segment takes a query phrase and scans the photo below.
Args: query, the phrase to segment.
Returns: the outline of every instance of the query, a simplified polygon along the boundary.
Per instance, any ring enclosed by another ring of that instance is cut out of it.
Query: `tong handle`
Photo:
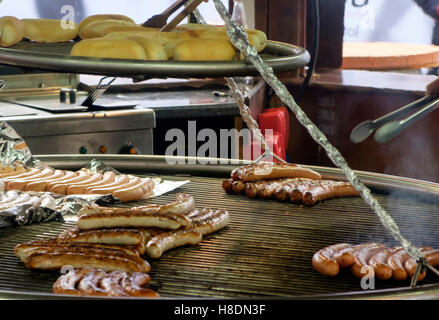
[[[434,110],[438,107],[437,104],[439,101],[439,97],[436,96],[434,99],[428,101],[422,108],[411,115],[400,122],[404,127],[422,118]]]
[[[398,119],[398,118],[408,114],[415,110],[416,110],[426,104],[428,104],[438,98],[438,96],[433,96],[429,95],[415,101],[386,115],[373,121],[374,126],[378,127],[388,122]]]
[[[374,140],[379,143],[383,143],[387,142],[391,140],[397,136],[406,128],[420,119],[424,117],[433,111],[438,108],[439,96],[432,99],[428,99],[424,100],[424,104],[415,112],[406,118],[398,121],[390,121],[378,129],[374,136]]]
[[[189,0],[179,0],[174,3],[161,14],[161,15],[166,17],[168,18],[181,7],[186,4]]]
[[[194,0],[186,7],[170,22],[159,31],[165,32],[167,32],[171,31],[182,21],[196,9],[204,0]]]

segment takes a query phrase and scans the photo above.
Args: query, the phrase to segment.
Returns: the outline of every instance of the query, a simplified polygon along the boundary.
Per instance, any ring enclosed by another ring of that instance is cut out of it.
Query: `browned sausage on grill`
[[[320,250],[313,256],[312,263],[315,269],[321,273],[328,276],[336,276],[339,272],[341,268],[351,267],[351,271],[356,277],[361,278],[370,272],[368,268],[371,268],[375,275],[380,279],[386,280],[392,277],[396,280],[405,280],[408,276],[413,277],[417,266],[416,262],[412,259],[406,251],[400,247],[398,248],[389,248],[382,244],[376,243],[369,243],[358,245],[353,245],[342,243],[330,246]],[[424,252],[428,262],[434,265],[439,265],[439,251],[431,249],[433,247],[420,247],[419,249]],[[419,275],[418,280],[423,280],[427,272],[423,272]]]
[[[313,205],[320,201],[328,199],[343,197],[360,196],[359,192],[349,183],[345,182],[327,181],[322,181],[321,183],[311,184],[310,189],[306,191],[303,195],[303,203],[306,205]]]
[[[262,163],[253,164],[240,167],[233,170],[231,174],[231,178],[236,181],[237,180],[245,182],[286,178],[306,178],[316,180],[321,179],[321,175],[313,170],[307,169],[297,165],[293,164],[281,164],[277,163],[261,162]]]
[[[66,274],[59,277],[53,286],[52,293],[59,294],[82,296],[104,296],[127,297],[141,297],[156,298],[161,296],[157,292],[145,287],[150,283],[150,278],[149,274],[137,272],[131,273],[120,271],[107,272],[103,270],[90,268],[71,270]]]
[[[30,269],[59,270],[64,266],[69,265],[75,268],[93,267],[111,271],[115,270],[119,270],[131,272],[150,272],[150,267],[149,263],[141,258],[136,251],[125,246],[103,245],[99,245],[83,243],[78,243],[60,242],[57,238],[44,241],[38,241],[20,244],[16,246],[15,253],[24,263],[26,267]]]

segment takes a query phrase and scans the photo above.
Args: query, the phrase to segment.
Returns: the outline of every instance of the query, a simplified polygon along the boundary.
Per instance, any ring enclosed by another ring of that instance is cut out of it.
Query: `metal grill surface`
[[[329,200],[312,207],[304,207],[294,204],[248,198],[244,196],[227,195],[222,191],[220,178],[190,177],[191,182],[176,191],[144,202],[160,204],[173,201],[177,192],[185,192],[194,195],[197,207],[225,208],[230,211],[230,224],[226,229],[208,236],[197,246],[180,248],[169,251],[159,260],[149,260],[152,266],[151,285],[164,297],[214,297],[221,298],[278,297],[302,296],[362,291],[360,280],[351,275],[348,269],[335,278],[324,277],[312,268],[311,260],[314,253],[325,246],[342,242],[355,244],[367,242],[380,242],[390,246],[397,245],[360,197]],[[12,254],[15,244],[40,238],[57,236],[63,229],[71,227],[73,223],[52,222],[24,227],[0,229],[0,290],[50,293],[52,285],[59,275],[57,272],[30,271]],[[429,245],[439,248],[439,236],[437,232],[439,223],[438,200],[419,198],[396,192],[392,194],[377,195],[379,200],[389,211],[400,227],[404,235],[417,245]],[[376,280],[375,289],[407,287],[410,282],[384,281]],[[438,279],[430,272],[423,284],[438,283]],[[169,179],[182,179],[174,177],[163,177]]]

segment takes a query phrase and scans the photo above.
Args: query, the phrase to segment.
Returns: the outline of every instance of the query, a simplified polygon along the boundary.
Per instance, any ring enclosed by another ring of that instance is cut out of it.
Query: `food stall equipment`
[[[348,285],[340,290],[345,292],[353,290],[351,277],[347,282],[342,282],[338,279],[318,278],[313,285],[311,279],[318,276],[315,270],[311,274],[310,257],[317,248],[327,245],[328,238],[332,241],[369,241],[371,236],[377,241],[392,242],[390,236],[380,224],[377,216],[373,215],[360,198],[357,203],[351,199],[331,202],[335,207],[317,208],[289,211],[292,207],[285,204],[242,199],[240,196],[235,204],[236,212],[230,227],[204,246],[206,255],[197,260],[206,262],[195,266],[192,260],[186,260],[187,256],[181,256],[183,264],[189,269],[182,268],[175,272],[174,263],[168,263],[164,260],[157,261],[156,269],[161,269],[164,279],[160,281],[160,274],[155,275],[160,282],[155,286],[163,288],[163,294],[193,296],[206,296],[211,295],[216,297],[233,296],[294,296],[295,287],[300,295],[309,292],[310,286],[317,295],[328,288],[334,298],[334,289]],[[192,188],[188,185],[186,190],[196,194],[200,204],[222,204],[229,207],[232,196],[218,193],[220,180],[216,178],[201,179],[205,176],[227,176],[223,170],[230,174],[231,166],[214,166],[215,170],[210,171],[208,167],[196,165],[186,167],[188,171],[167,165],[163,158],[134,157],[126,158],[112,156],[98,158],[118,169],[140,174],[193,174]],[[365,183],[371,186],[390,211],[395,207],[394,197],[382,198],[379,194],[380,190],[392,195],[403,194],[402,201],[407,200],[406,192],[414,191],[417,195],[408,201],[416,207],[420,207],[415,198],[420,197],[425,205],[425,197],[434,200],[436,185],[408,179],[394,179],[390,177],[378,176],[374,179],[369,179],[367,174],[357,173]],[[430,219],[432,213],[425,207],[421,208],[426,215],[421,214],[410,216],[420,220],[410,222],[407,227],[407,205],[403,204],[401,213],[391,212],[403,229],[408,228],[417,242],[428,241],[432,246],[438,242],[429,232],[430,222],[423,228],[413,228],[414,223]],[[86,158],[70,158],[42,157],[41,160],[58,167],[78,168]],[[421,290],[428,294],[437,289],[435,285],[430,287],[400,291],[395,295],[414,294]],[[323,174],[325,178],[338,178],[339,170],[324,168],[315,168]],[[307,214],[314,210],[325,215],[323,219],[316,219],[315,215]],[[322,238],[310,239],[309,233],[318,230]],[[47,282],[40,282],[39,292],[47,290]],[[169,253],[169,258],[181,254],[182,250]],[[6,294],[17,295],[13,288],[9,287]],[[345,226],[349,221],[353,224],[351,229]],[[375,292],[382,295],[393,294],[388,292]],[[328,287],[323,286],[321,281],[328,281]],[[351,220],[346,219],[345,212],[351,215]],[[343,233],[335,227],[343,225]],[[325,221],[327,229],[321,226],[321,221]],[[290,245],[284,246],[287,240],[291,240]],[[392,181],[391,185],[385,185],[385,181]],[[289,284],[283,288],[279,282]],[[412,233],[420,232],[419,238]],[[205,195],[200,192],[207,189]],[[164,201],[165,197],[156,200]],[[250,242],[252,234],[255,238]],[[196,277],[190,279],[189,274]],[[171,266],[169,273],[165,272]]]

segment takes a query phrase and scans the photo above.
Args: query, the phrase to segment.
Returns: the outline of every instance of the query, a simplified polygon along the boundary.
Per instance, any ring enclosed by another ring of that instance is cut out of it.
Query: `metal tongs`
[[[192,0],[171,22],[167,23],[170,16],[187,3],[190,1],[188,0],[178,0],[168,8],[162,13],[158,15],[152,17],[143,24],[144,27],[152,27],[161,28],[160,32],[161,31],[170,31],[174,29],[178,24],[195,10],[204,0]]]
[[[189,0],[179,0],[175,2],[168,8],[163,12],[161,14],[155,15],[146,21],[143,25],[143,27],[160,28],[161,28],[166,25],[169,18],[169,17],[181,7],[186,4]]]
[[[384,143],[389,141],[401,133],[404,129],[433,111],[438,107],[439,95],[430,96],[426,96],[407,105],[384,116],[375,120],[368,120],[361,123],[354,128],[351,133],[350,138],[353,143],[360,143],[367,139],[371,135],[374,130],[377,130],[374,136],[374,140],[379,143]],[[403,120],[396,120],[399,118],[410,114],[411,112],[415,112]]]

